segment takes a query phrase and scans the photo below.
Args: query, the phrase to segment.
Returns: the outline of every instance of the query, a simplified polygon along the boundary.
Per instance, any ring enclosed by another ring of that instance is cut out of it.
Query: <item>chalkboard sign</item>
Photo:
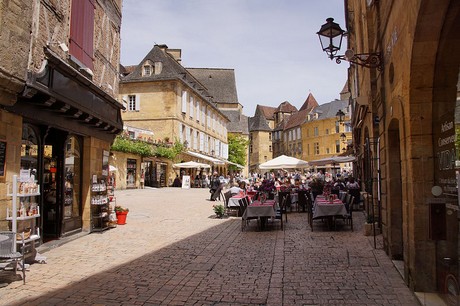
[[[4,141],[0,141],[0,177],[1,177],[5,176],[6,172],[5,165],[6,167],[6,144],[8,144]]]

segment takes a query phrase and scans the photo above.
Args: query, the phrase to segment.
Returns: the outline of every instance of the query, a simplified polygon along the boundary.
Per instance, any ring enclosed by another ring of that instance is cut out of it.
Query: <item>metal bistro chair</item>
[[[1,269],[5,270],[11,263],[13,266],[14,272],[16,275],[18,264],[21,263],[22,272],[23,276],[23,282],[25,285],[25,260],[24,253],[14,251],[14,245],[16,242],[16,233],[9,231],[2,231],[0,234],[0,263],[6,264],[3,266],[2,264]],[[22,243],[22,250],[26,249],[25,248],[24,235],[25,234],[21,233]]]

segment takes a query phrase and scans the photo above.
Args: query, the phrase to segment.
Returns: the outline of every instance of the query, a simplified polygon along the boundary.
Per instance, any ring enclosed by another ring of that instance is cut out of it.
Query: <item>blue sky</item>
[[[235,70],[238,98],[243,107],[244,115],[253,116],[257,104],[277,107],[281,102],[288,101],[299,109],[311,91],[320,105],[339,98],[339,94],[346,82],[348,62],[343,62],[339,65],[329,59],[321,49],[318,37],[316,33],[329,16],[345,28],[343,0],[152,0],[124,0],[122,11],[121,46],[121,64],[126,65],[134,65],[139,63],[155,44],[166,44],[169,48],[182,49],[182,65],[188,68],[230,68]]]

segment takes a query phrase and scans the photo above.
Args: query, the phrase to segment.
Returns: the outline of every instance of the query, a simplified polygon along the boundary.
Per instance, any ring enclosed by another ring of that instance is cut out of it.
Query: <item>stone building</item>
[[[212,68],[187,68],[188,71],[202,83],[206,87],[214,102],[221,111],[229,120],[227,127],[227,133],[237,135],[247,141],[249,140],[248,121],[248,117],[243,114],[243,106],[238,100],[235,75],[234,69]],[[244,166],[230,161],[228,163],[245,177],[248,175],[248,151],[247,149]]]
[[[370,208],[368,212],[377,218],[383,233],[384,248],[390,258],[398,262],[407,285],[416,292],[440,293],[451,305],[458,304],[458,280],[460,276],[458,178],[459,168],[459,110],[458,105],[460,52],[460,2],[456,0],[433,1],[423,0],[393,1],[368,1],[348,0],[345,8],[348,49],[348,59],[352,61],[349,70],[349,80],[353,112],[352,119],[355,154],[359,157],[357,171],[369,196]],[[369,53],[375,56],[366,61]]]
[[[8,1],[2,1],[0,34],[2,38],[0,78],[0,199],[0,220],[5,220],[7,208],[11,208],[11,185],[15,174],[23,180],[35,180],[39,187],[39,195],[32,201],[39,206],[40,217],[33,218],[32,235],[28,242],[34,244],[91,229],[91,185],[93,181],[107,180],[109,149],[114,138],[122,129],[121,110],[123,105],[116,100],[118,91],[120,42],[121,10],[122,1],[72,1],[68,0],[54,1]],[[9,227],[8,222],[0,222],[0,226],[3,230]]]
[[[308,161],[312,161],[342,154],[348,145],[347,139],[351,139],[350,113],[348,110],[348,99],[345,100],[337,100],[317,106],[306,114],[305,120],[301,126],[301,133],[303,136],[301,140],[303,150],[301,159]],[[344,111],[344,122],[340,123],[337,119],[336,113],[340,110]],[[339,165],[329,165],[322,168],[322,170],[331,172],[333,166],[340,167]],[[342,134],[345,135],[345,139],[340,138]]]
[[[212,165],[212,170],[221,173],[226,173],[226,161],[228,157],[227,126],[229,120],[216,105],[211,94],[206,86],[181,64],[181,49],[170,49],[165,45],[155,45],[142,61],[123,77],[120,83],[120,94],[126,106],[126,110],[122,114],[124,122],[129,126],[152,131],[156,140],[172,143],[178,141],[186,145],[187,151],[178,158],[177,162],[192,160],[206,163]],[[152,165],[152,169],[161,169],[156,172],[152,171],[149,175],[159,176],[165,174],[169,186],[176,175],[171,161],[166,165]],[[186,170],[193,177],[197,174]],[[147,163],[155,161],[142,161]]]
[[[259,172],[259,165],[273,158],[272,141],[272,132],[275,125],[274,120],[274,115],[276,108],[267,106],[257,105],[254,116],[249,118],[249,131],[250,135],[249,140],[249,173]]]

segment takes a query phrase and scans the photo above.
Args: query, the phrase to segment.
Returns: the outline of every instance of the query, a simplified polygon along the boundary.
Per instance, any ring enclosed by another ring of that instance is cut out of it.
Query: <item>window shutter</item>
[[[197,100],[196,103],[197,104],[196,111],[196,115],[197,121],[200,121],[200,115],[201,117],[200,110],[200,101]]]
[[[190,118],[193,118],[194,114],[194,100],[192,96],[190,96]]]
[[[182,91],[182,110],[181,108],[182,113],[186,113],[187,101],[187,91]]]
[[[94,29],[94,15],[95,7],[94,0],[72,0],[70,27],[70,36],[69,53],[73,56],[88,68],[93,69],[93,55],[94,51],[93,47]]]
[[[140,95],[136,95],[135,98],[135,109],[136,111],[140,111]]]
[[[183,142],[183,127],[182,123],[179,122],[178,125],[179,123],[178,135],[179,133],[179,140],[182,144]]]

